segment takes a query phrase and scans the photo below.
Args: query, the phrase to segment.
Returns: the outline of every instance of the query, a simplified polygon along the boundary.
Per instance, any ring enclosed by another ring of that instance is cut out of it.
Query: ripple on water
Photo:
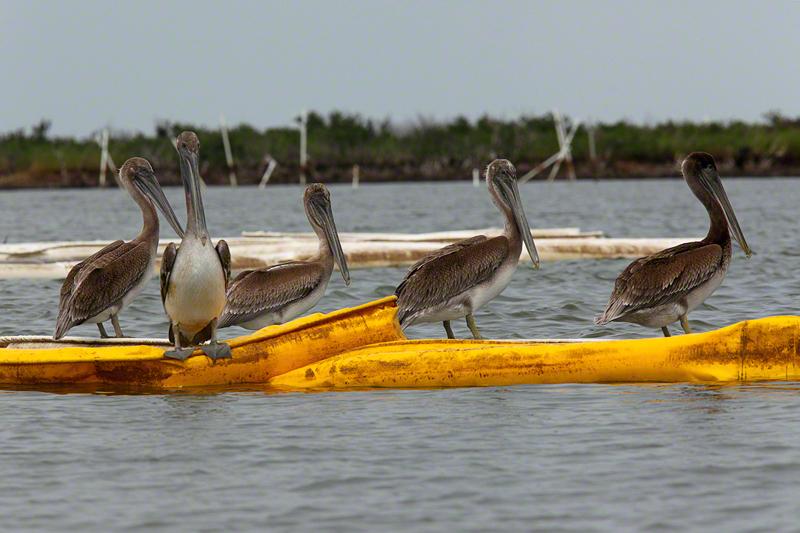
[[[270,393],[256,389],[234,393],[146,395],[83,394],[69,395],[24,391],[0,393],[0,526],[1,530],[121,531],[253,529],[388,530],[541,530],[552,531],[716,529],[795,530],[800,468],[799,384],[747,384],[722,387],[686,385],[654,386],[560,385],[529,387],[318,394]],[[737,249],[726,283],[692,317],[692,327],[702,331],[756,316],[796,313],[800,279],[795,275],[797,182],[788,180],[728,180],[726,187],[755,256],[747,261]],[[541,270],[519,268],[508,290],[476,315],[483,332],[490,337],[643,337],[654,332],[625,323],[595,328],[591,319],[604,308],[614,280],[627,260],[544,263]],[[521,188],[529,218],[536,227],[577,226],[619,236],[700,236],[706,227],[705,215],[680,180],[637,182],[535,184]],[[497,225],[498,218],[484,191],[465,184],[369,185],[356,189],[332,186],[337,225],[343,231],[428,231]],[[138,214],[118,190],[6,191],[0,198],[0,226],[9,241],[132,238]],[[308,230],[297,187],[271,187],[265,192],[244,188],[207,190],[209,225],[217,235],[234,235],[244,229]],[[52,331],[60,282],[49,280],[2,280],[0,305],[5,317],[0,334],[38,334]],[[351,288],[335,276],[319,310],[328,311],[390,294],[406,269],[354,270]],[[127,335],[161,335],[167,327],[155,279],[121,317]],[[413,337],[443,336],[440,324],[410,329]],[[166,191],[176,206],[183,200],[180,189]],[[462,320],[453,324],[458,335],[468,334]],[[76,333],[95,335],[93,325],[75,329]]]

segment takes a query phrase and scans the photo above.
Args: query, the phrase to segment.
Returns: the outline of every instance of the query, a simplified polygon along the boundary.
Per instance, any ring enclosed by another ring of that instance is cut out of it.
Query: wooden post
[[[354,164],[352,170],[352,188],[355,188],[354,189],[359,187],[360,177],[360,167],[358,164]]]
[[[555,163],[561,156],[560,151],[551,156],[546,160],[535,167],[519,179],[519,183],[524,183],[528,181],[537,175],[541,172]]]
[[[107,185],[106,172],[110,171],[119,187],[123,187],[119,181],[118,170],[108,149],[109,141],[109,133],[107,128],[101,132],[100,137],[95,139],[101,149],[101,157],[99,173],[99,186],[104,187]]]
[[[307,130],[308,112],[304,109],[298,119],[298,124],[300,136],[300,149],[299,162],[300,166],[299,181],[301,185],[305,185],[307,181],[307,163],[308,159],[307,146]]]
[[[101,150],[101,154],[99,176],[98,182],[100,187],[106,187],[106,172],[108,165],[108,144],[109,136],[108,129],[104,128],[102,131],[99,142]]]
[[[235,170],[234,161],[230,144],[227,127],[224,115],[220,114],[220,126],[224,150],[227,164],[229,171],[229,182],[231,186],[237,186],[238,182]]]
[[[472,175],[472,180],[473,186],[477,188],[478,187],[480,186],[480,170],[477,168],[473,168]]]
[[[572,158],[571,145],[581,121],[576,120],[567,134],[562,117],[558,112],[554,110],[553,115],[556,126],[556,132],[560,148],[559,152],[559,156],[551,170],[548,180],[553,181],[557,175],[562,163],[566,163],[569,179],[576,180],[576,175]]]
[[[259,184],[259,188],[261,189],[265,188],[272,174],[277,166],[277,163],[275,159],[268,155],[264,158],[268,161],[267,166]]]
[[[553,109],[552,114],[559,147],[559,156],[554,164],[548,177],[548,181],[553,181],[557,175],[560,169],[560,167],[564,159],[564,154],[565,136],[563,120],[557,109]]]
[[[592,121],[586,124],[586,128],[588,137],[588,143],[590,163],[591,171],[595,179],[597,178],[598,170],[597,161],[597,157],[595,139],[595,125]]]
[[[571,151],[571,145],[580,123],[579,119],[574,122],[569,132],[566,132],[563,120],[559,112],[556,110],[552,111],[554,123],[559,149],[557,152],[525,174],[519,180],[520,183],[525,183],[550,166],[552,168],[548,177],[548,181],[553,181],[559,172],[562,163],[566,162],[570,179],[575,180],[576,176]]]
[[[559,149],[562,150],[565,142],[565,130],[564,125],[563,118],[558,110],[554,109],[551,113],[554,121],[554,126],[556,131],[557,139],[559,145]]]
[[[564,157],[567,167],[569,179],[573,181],[577,179],[571,151],[571,145],[575,135],[580,125],[580,120],[576,120],[573,124],[571,129],[565,139],[564,153]]]

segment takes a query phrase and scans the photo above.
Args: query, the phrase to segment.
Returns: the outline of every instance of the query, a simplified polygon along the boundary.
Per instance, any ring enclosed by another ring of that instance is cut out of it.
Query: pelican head
[[[486,177],[487,185],[496,205],[504,212],[511,223],[515,224],[519,232],[532,261],[534,268],[539,268],[539,257],[531,233],[528,221],[523,208],[518,188],[516,170],[513,164],[505,159],[496,159],[489,164],[486,171]]]
[[[308,186],[304,194],[304,203],[307,216],[316,233],[327,242],[329,248],[345,282],[349,287],[350,281],[350,276],[345,256],[341,246],[332,212],[329,190],[322,183],[316,183]]]
[[[722,209],[729,228],[737,242],[748,257],[752,256],[752,251],[746,241],[736,216],[721,182],[714,159],[710,154],[703,152],[693,152],[682,162],[682,173],[686,182],[698,198],[705,203],[704,198],[709,196]]]
[[[196,134],[190,131],[184,131],[176,138],[176,148],[179,154],[181,175],[186,195],[187,211],[187,233],[194,234],[202,238],[208,237],[208,233],[200,187],[201,182],[199,168],[199,140]]]
[[[127,160],[120,169],[119,174],[124,187],[132,192],[137,191],[158,208],[178,235],[183,238],[184,231],[165,195],[156,177],[152,166],[145,158],[134,157]]]

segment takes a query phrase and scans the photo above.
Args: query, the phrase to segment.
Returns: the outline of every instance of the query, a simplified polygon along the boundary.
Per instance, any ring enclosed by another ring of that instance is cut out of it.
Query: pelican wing
[[[221,264],[225,275],[225,285],[227,289],[230,278],[231,270],[231,256],[229,248],[227,242],[224,240],[219,240],[216,246],[216,250],[220,259]]]
[[[296,261],[284,263],[261,269],[244,271],[235,278],[228,289],[226,305],[218,324],[221,328],[250,321],[266,313],[275,312],[308,295],[323,281],[324,271],[319,264]]]
[[[150,252],[147,242],[130,241],[119,244],[115,242],[105,248],[105,253],[99,253],[86,260],[82,268],[71,277],[72,289],[70,295],[62,300],[56,326],[56,338],[60,338],[71,328],[99,314],[120,301],[145,275],[150,261]]]
[[[395,292],[398,297],[398,317],[402,324],[407,317],[427,308],[442,304],[478,284],[489,279],[509,253],[509,243],[507,237],[501,236],[489,239],[481,235],[451,244],[427,256],[411,267]]]
[[[162,303],[164,303],[166,298],[171,274],[177,254],[178,249],[175,243],[169,243],[162,254],[160,272],[160,288]]]
[[[656,254],[636,260],[627,267],[617,279],[605,313],[596,319],[596,323],[603,324],[621,317],[629,313],[677,301],[684,297],[692,290],[709,280],[719,268],[723,260],[723,250],[719,245],[700,242],[691,242],[664,250]]]
[[[60,295],[59,310],[64,306],[66,302],[72,294],[75,286],[75,280],[79,277],[82,270],[98,258],[114,250],[125,243],[123,240],[118,240],[109,244],[94,254],[72,267],[61,287]]]

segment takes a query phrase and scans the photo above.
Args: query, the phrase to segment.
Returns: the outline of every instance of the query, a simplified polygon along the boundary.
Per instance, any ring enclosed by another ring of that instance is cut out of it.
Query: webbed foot
[[[224,343],[220,343],[212,343],[200,346],[200,348],[210,359],[215,360],[220,359],[231,358],[232,354],[231,350],[228,344]]]
[[[190,357],[194,352],[194,348],[177,348],[172,350],[164,352],[164,357],[177,360],[184,361]]]

